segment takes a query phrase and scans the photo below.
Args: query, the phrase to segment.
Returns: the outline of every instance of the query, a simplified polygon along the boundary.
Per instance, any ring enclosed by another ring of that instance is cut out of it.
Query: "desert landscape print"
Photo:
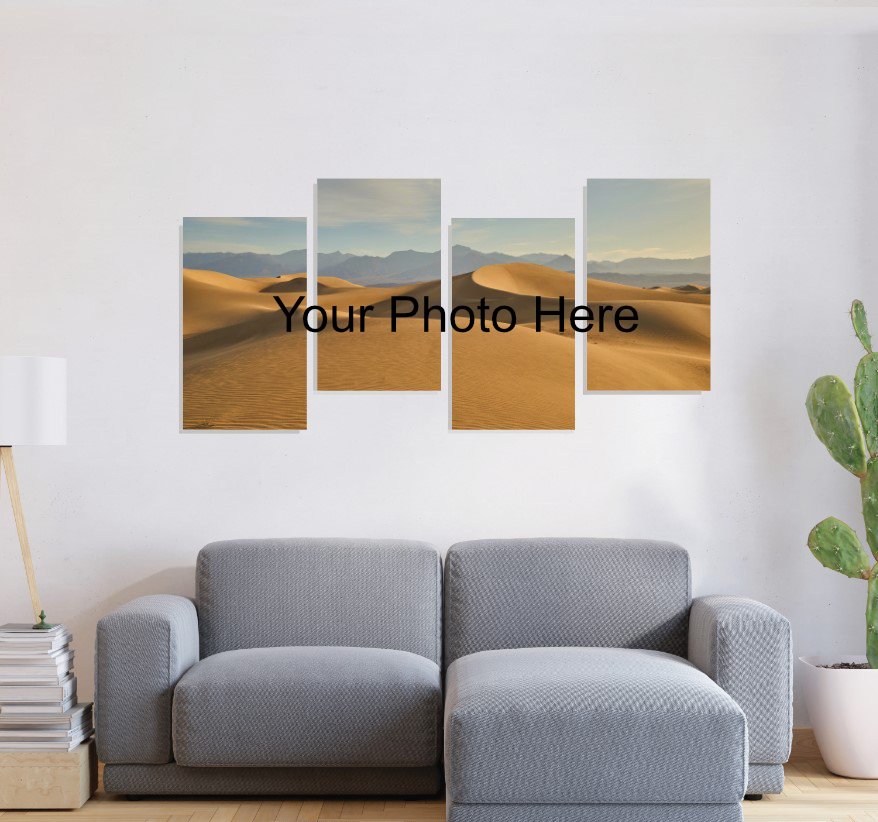
[[[595,311],[599,304],[636,307],[640,321],[635,331],[623,334],[611,326],[601,333],[587,334],[587,390],[682,390],[703,391],[710,390],[710,180],[698,179],[589,179],[586,190],[587,300]]]
[[[317,224],[318,244],[317,267],[317,301],[330,313],[335,306],[344,329],[352,318],[351,331],[338,331],[329,326],[317,339],[317,386],[318,390],[429,391],[441,389],[441,336],[437,319],[425,332],[422,312],[399,320],[395,333],[391,331],[390,311],[393,296],[413,297],[421,306],[426,295],[435,306],[441,304],[441,247],[440,183],[439,179],[320,179],[317,190]],[[360,331],[358,310],[361,305],[374,305]]]
[[[307,419],[307,347],[302,322],[295,322],[293,333],[286,332],[286,321],[273,297],[277,294],[289,305],[300,295],[307,295],[306,218],[185,218],[183,228],[182,316],[183,352],[183,429],[306,429]]]
[[[572,305],[575,290],[574,219],[503,218],[499,219],[457,219],[452,221],[452,306],[477,306],[483,297],[490,308],[507,305],[515,310],[517,324],[510,332],[483,331],[451,332],[452,394],[452,428],[456,430],[519,429],[574,429],[575,357],[574,333],[567,322],[565,333],[558,333],[557,321],[545,323],[540,332],[535,331],[536,297],[541,296],[543,310],[557,310],[562,296]]]

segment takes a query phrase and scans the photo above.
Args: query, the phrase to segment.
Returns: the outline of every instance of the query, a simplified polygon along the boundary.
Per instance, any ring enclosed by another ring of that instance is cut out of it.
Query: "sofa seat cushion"
[[[439,667],[429,659],[405,651],[342,647],[276,647],[228,651],[208,657],[195,664],[176,685],[173,701],[173,745],[176,762],[184,766],[424,766],[438,763],[438,738],[441,709],[441,677]]]
[[[658,651],[605,648],[532,648],[480,652],[459,658],[448,669],[446,682],[445,733],[446,781],[450,798],[457,803],[728,803],[742,799],[747,775],[747,734],[744,714],[737,704],[708,677],[684,659]]]

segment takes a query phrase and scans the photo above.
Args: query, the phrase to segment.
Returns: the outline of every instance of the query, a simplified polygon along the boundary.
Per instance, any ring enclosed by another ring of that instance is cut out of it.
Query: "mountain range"
[[[441,266],[441,252],[422,252],[411,250],[400,250],[386,256],[356,255],[337,251],[317,254],[318,275],[339,277],[364,285],[380,286],[421,282],[440,278]],[[285,274],[298,273],[306,271],[307,253],[304,248],[275,255],[249,252],[190,252],[183,255],[183,268],[210,270],[242,278],[279,276]],[[547,253],[536,253],[514,256],[497,252],[485,253],[458,244],[452,248],[452,275],[467,273],[485,265],[514,262],[538,263],[572,273],[575,265],[572,256]]]
[[[522,262],[539,264],[572,274],[575,269],[575,260],[570,256],[539,252],[516,256],[498,252],[483,252],[461,245],[455,245],[452,249],[452,275],[470,273],[485,265]]]
[[[644,287],[667,286],[671,287],[689,284],[704,286],[710,286],[710,255],[696,258],[666,259],[644,257],[630,258],[620,261],[587,261],[587,274],[595,278],[620,284]]]
[[[187,269],[208,270],[243,278],[267,277],[306,272],[307,254],[305,248],[274,255],[249,252],[213,252],[205,253],[191,252],[183,254],[183,267]]]

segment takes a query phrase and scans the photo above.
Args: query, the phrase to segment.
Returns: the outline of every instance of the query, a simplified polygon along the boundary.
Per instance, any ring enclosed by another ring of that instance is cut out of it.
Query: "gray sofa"
[[[449,822],[657,822],[739,822],[743,795],[780,792],[791,742],[791,643],[789,622],[773,610],[752,600],[723,596],[691,599],[689,558],[683,549],[668,543],[629,540],[531,539],[476,541],[452,546],[445,560],[445,662],[447,666],[444,733],[447,810]]]
[[[435,794],[441,786],[441,562],[437,550],[421,542],[299,539],[215,543],[203,549],[197,559],[196,603],[178,596],[144,596],[99,620],[96,647],[96,739],[107,792],[131,794]]]
[[[447,554],[444,579],[445,633],[444,767],[450,822],[702,822],[739,822],[744,793],[780,792],[791,741],[791,643],[789,622],[765,605],[735,597],[691,598],[688,554],[673,544],[629,540],[545,539],[480,541],[454,545]],[[202,550],[197,561],[196,604],[183,597],[153,596],[138,599],[99,620],[96,650],[96,730],[106,790],[126,794],[435,794],[442,783],[442,568],[437,550],[423,543],[357,540],[273,540],[215,543]]]

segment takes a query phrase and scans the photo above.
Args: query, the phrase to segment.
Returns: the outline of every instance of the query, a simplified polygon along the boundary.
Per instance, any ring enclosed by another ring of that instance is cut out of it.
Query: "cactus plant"
[[[833,517],[828,517],[816,525],[809,534],[808,545],[815,557],[826,567],[852,578],[871,579],[871,562],[853,529],[844,522]]]
[[[875,454],[878,450],[878,353],[869,353],[861,359],[856,371],[854,384],[856,408],[862,423],[867,447],[870,453]]]
[[[867,554],[853,528],[835,517],[828,517],[813,527],[808,538],[808,548],[825,567],[853,578],[868,580],[866,618],[867,626],[866,643],[869,666],[878,669],[878,353],[873,353],[865,309],[858,299],[852,305],[851,316],[854,332],[866,351],[856,370],[853,397],[841,377],[825,376],[815,381],[807,395],[806,407],[813,429],[832,457],[847,470],[859,478],[867,542],[875,562]]]
[[[854,399],[841,377],[825,376],[816,380],[809,391],[806,401],[807,410],[814,431],[836,461],[852,473],[862,477],[865,473],[868,457],[864,431]]]
[[[866,314],[864,306],[862,302],[858,300],[854,300],[851,309],[851,316],[854,329],[856,335],[868,353],[872,353],[871,338],[869,331]]]

